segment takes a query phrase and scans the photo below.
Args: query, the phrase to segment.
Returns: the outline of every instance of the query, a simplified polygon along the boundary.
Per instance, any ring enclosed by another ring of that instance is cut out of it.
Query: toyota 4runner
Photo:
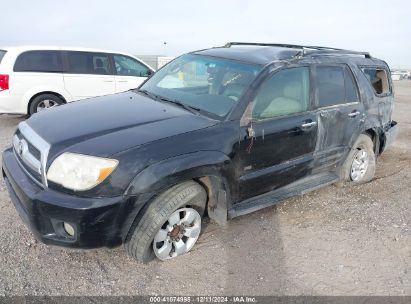
[[[197,51],[180,56],[157,72],[137,89],[62,106],[38,113],[20,124],[13,138],[13,145],[3,152],[2,174],[13,202],[21,217],[38,239],[48,244],[79,248],[112,247],[123,243],[126,251],[139,261],[146,262],[156,257],[164,261],[187,253],[196,243],[202,229],[202,217],[206,214],[219,225],[224,225],[228,220],[272,205],[291,197],[334,183],[360,184],[372,180],[378,157],[394,139],[397,129],[396,122],[391,119],[393,107],[393,90],[389,67],[384,61],[374,58],[367,53],[324,47],[275,44],[230,43],[225,46]]]

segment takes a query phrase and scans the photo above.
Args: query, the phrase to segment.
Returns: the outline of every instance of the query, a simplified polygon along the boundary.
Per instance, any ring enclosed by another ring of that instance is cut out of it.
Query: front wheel
[[[171,259],[184,254],[190,251],[198,239],[201,232],[202,225],[201,218],[204,212],[207,198],[206,192],[202,186],[193,181],[187,181],[171,188],[162,193],[149,204],[133,226],[127,238],[124,246],[128,254],[137,260],[144,263],[148,262],[156,257],[163,261]]]
[[[375,174],[376,161],[376,157],[374,151],[374,147],[373,142],[370,137],[364,134],[361,134],[356,141],[349,153],[341,169],[340,175],[342,182],[347,182],[353,184],[360,184],[368,182],[372,180]]]
[[[153,245],[153,250],[157,258],[164,261],[184,254],[191,250],[200,235],[201,229],[201,216],[194,208],[181,208],[172,213],[167,221],[158,231],[154,238]]]

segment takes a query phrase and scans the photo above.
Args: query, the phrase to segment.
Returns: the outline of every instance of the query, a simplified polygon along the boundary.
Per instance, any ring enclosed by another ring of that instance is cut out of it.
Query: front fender
[[[224,170],[224,167],[230,162],[230,158],[222,152],[216,151],[200,151],[198,152],[186,154],[163,160],[147,167],[139,173],[137,175],[130,184],[126,192],[127,195],[134,195],[152,193],[165,189],[181,181],[219,173]]]

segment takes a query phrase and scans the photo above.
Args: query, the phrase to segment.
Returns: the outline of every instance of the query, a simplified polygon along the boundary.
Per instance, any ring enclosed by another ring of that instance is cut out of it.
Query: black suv
[[[37,238],[45,243],[70,247],[93,248],[103,246],[111,247],[124,243],[126,251],[137,260],[145,262],[156,256],[163,261],[189,252],[200,235],[202,218],[205,214],[222,226],[230,219],[274,204],[286,199],[335,182],[357,184],[370,181],[374,175],[377,158],[392,141],[396,133],[396,122],[392,121],[393,93],[389,67],[385,62],[372,57],[367,53],[322,47],[276,44],[230,43],[225,46],[198,51],[180,56],[161,69],[136,90],[73,103],[39,113],[20,124],[13,138],[13,146],[4,151],[2,174],[15,207]]]

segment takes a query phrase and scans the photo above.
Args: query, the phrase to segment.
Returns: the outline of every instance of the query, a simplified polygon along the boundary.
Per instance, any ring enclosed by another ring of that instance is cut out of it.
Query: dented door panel
[[[239,195],[241,200],[273,190],[304,177],[311,173],[313,158],[317,137],[317,116],[315,113],[307,112],[291,116],[252,123],[252,127],[255,133],[255,138],[250,138],[247,133],[247,127],[242,132],[241,150],[242,158],[247,161],[244,162],[243,174],[239,180]]]

